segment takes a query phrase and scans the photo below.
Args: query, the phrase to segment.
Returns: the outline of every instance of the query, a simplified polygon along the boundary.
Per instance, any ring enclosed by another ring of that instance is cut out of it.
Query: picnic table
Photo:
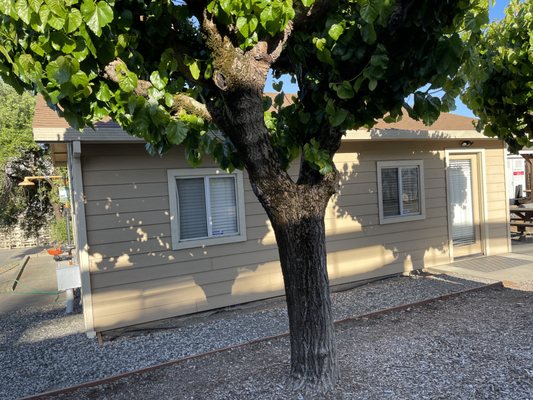
[[[528,203],[530,204],[526,204],[515,206],[516,205],[510,206],[510,226],[516,227],[521,239],[525,239],[527,227],[533,227],[533,203]]]

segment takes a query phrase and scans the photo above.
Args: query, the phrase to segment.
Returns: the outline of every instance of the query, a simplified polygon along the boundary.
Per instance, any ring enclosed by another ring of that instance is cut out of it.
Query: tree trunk
[[[295,389],[306,389],[326,391],[332,388],[338,377],[334,331],[326,256],[324,215],[329,196],[323,191],[315,191],[299,186],[293,193],[274,194],[275,198],[274,203],[280,204],[279,200],[283,198],[281,207],[273,206],[271,202],[265,201],[267,196],[261,196],[262,203],[270,217],[277,241],[284,281],[289,321],[291,350],[291,377]]]

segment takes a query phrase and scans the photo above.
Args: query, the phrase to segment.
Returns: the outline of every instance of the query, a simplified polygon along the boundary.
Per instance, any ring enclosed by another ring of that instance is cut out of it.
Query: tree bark
[[[333,387],[338,377],[333,319],[330,296],[329,281],[327,270],[324,220],[326,206],[330,196],[322,190],[309,190],[309,186],[295,185],[292,192],[263,194],[260,199],[268,213],[276,236],[284,281],[289,321],[291,350],[291,378],[294,389],[301,389],[326,392]],[[272,196],[272,201],[266,201]]]
[[[252,52],[244,53],[234,48],[232,43],[221,36],[213,22],[204,17],[203,24],[209,47],[213,49],[214,80],[224,107],[218,107],[215,101],[206,103],[213,120],[234,145],[246,168],[255,194],[268,214],[276,235],[285,287],[290,328],[291,348],[291,380],[295,389],[308,389],[312,391],[326,391],[332,388],[338,377],[331,305],[326,260],[324,215],[329,198],[335,193],[336,172],[323,176],[303,161],[298,182],[294,182],[282,166],[265,125],[262,99],[264,85],[270,65],[268,59]],[[335,148],[340,142],[340,138],[332,141]]]

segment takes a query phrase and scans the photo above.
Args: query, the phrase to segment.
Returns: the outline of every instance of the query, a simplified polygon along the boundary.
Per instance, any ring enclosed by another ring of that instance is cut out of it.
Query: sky
[[[496,0],[494,5],[489,5],[489,15],[490,21],[493,21],[502,19],[504,15],[504,11],[505,7],[509,4],[510,0]],[[457,98],[456,101],[456,109],[453,114],[461,115],[469,117],[475,117],[471,110],[469,109]],[[297,85],[290,82],[290,79],[282,79],[284,83],[283,88],[284,92],[289,94],[296,93],[298,89]],[[271,85],[274,80],[270,75],[266,84],[265,91],[269,92],[273,92],[274,90]],[[489,4],[492,2],[489,0]]]

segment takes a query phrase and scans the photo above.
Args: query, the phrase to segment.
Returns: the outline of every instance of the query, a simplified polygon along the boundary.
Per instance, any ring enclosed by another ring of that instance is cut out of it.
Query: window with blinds
[[[226,174],[216,170],[216,174],[208,174],[199,176],[202,170],[169,170],[169,201],[171,209],[171,224],[174,249],[193,247],[199,245],[214,244],[245,240],[243,191],[242,186],[242,173]],[[190,172],[185,176],[186,171]]]
[[[394,162],[378,162],[378,187],[380,219],[380,223],[397,222],[424,218],[423,194],[422,161],[396,161]]]

